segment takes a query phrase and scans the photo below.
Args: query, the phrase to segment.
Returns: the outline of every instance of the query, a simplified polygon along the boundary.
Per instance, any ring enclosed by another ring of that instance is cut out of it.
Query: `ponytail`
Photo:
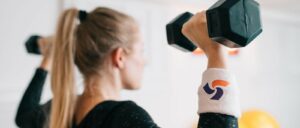
[[[70,128],[72,125],[76,99],[76,92],[74,76],[74,61],[75,41],[74,37],[77,21],[78,10],[73,8],[64,11],[59,20],[56,33],[54,44],[53,49],[54,47],[53,58],[54,56],[51,83],[53,96],[51,108],[49,127],[52,128]]]

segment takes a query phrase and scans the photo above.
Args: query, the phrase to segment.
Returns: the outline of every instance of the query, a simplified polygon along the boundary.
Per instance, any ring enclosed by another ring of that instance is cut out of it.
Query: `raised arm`
[[[237,86],[235,80],[233,76],[226,68],[226,55],[224,52],[224,47],[218,43],[213,41],[209,38],[207,29],[206,16],[205,12],[200,12],[194,16],[187,22],[183,25],[182,33],[190,40],[204,51],[208,59],[207,70],[203,73],[201,86],[200,86],[198,91],[199,101],[199,106],[198,113],[200,117],[198,125],[199,128],[238,128],[238,123],[237,119],[240,115],[240,111],[238,99],[238,91]]]
[[[39,40],[40,49],[41,47],[42,49],[43,59],[40,66],[36,71],[23,96],[20,102],[15,120],[16,124],[20,127],[34,127],[34,123],[35,125],[39,120],[40,115],[42,110],[40,103],[42,92],[47,75],[51,67],[52,59],[51,54],[50,47],[47,43],[49,39],[47,38],[43,38]]]

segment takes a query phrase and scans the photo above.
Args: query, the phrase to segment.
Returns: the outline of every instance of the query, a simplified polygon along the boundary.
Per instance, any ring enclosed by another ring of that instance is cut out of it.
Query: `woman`
[[[66,10],[62,15],[58,23],[56,34],[53,46],[53,62],[51,84],[53,95],[53,99],[45,105],[39,105],[40,94],[47,71],[38,75],[39,69],[25,93],[20,105],[16,118],[16,122],[19,127],[39,127],[62,128],[70,127],[87,128],[93,127],[108,128],[157,128],[158,126],[144,109],[131,101],[120,101],[120,90],[125,89],[133,90],[138,89],[141,85],[141,81],[144,64],[143,53],[143,45],[140,40],[139,29],[133,18],[124,14],[108,8],[99,7],[90,13],[78,10],[74,8]],[[205,18],[205,12],[200,12],[184,25],[182,33],[205,51],[208,58],[208,70],[204,71],[202,83],[199,89],[199,113],[200,117],[198,127],[209,128],[236,128],[239,114],[239,109],[237,99],[237,89],[231,74],[225,70],[225,59],[222,46],[214,42],[208,37]],[[84,77],[84,92],[77,97],[74,81],[74,71],[75,65]],[[218,86],[222,86],[222,96],[217,100],[210,97],[214,90],[220,90]],[[207,87],[212,87],[209,91]],[[209,86],[205,85],[213,84]]]

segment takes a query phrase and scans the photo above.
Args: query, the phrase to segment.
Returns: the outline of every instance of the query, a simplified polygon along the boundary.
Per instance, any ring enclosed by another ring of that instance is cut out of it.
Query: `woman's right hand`
[[[203,50],[208,58],[208,68],[225,68],[225,54],[222,45],[212,40],[208,35],[207,22],[206,17],[206,13],[207,12],[203,11],[196,14],[188,21],[183,25],[182,32],[187,38],[197,46]]]
[[[52,58],[52,53],[53,37],[51,36],[47,37],[43,37],[38,40],[38,45],[40,50],[43,57],[43,58],[40,68],[41,68],[47,71],[51,70],[52,60],[53,56]]]

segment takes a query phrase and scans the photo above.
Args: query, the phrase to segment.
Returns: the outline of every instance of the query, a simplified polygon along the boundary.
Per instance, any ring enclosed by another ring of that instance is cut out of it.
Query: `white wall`
[[[124,91],[122,94],[123,99],[129,99],[133,100],[143,107],[152,115],[154,119],[161,127],[171,128],[187,128],[197,121],[197,89],[201,80],[201,74],[205,69],[207,59],[203,56],[195,56],[187,53],[183,53],[167,45],[166,39],[165,24],[178,14],[186,10],[194,12],[200,8],[205,9],[215,1],[204,2],[196,6],[192,1],[176,3],[169,2],[130,0],[123,1],[121,0],[112,0],[97,1],[93,0],[77,1],[65,0],[64,7],[76,6],[82,9],[90,10],[97,6],[107,6],[127,13],[135,17],[140,24],[145,44],[146,56],[149,62],[145,72],[144,87],[138,91]],[[262,109],[272,114],[284,128],[296,128],[300,113],[300,104],[297,98],[300,97],[297,78],[300,78],[300,58],[299,43],[297,43],[297,35],[300,31],[300,21],[296,16],[274,10],[262,8],[262,12],[264,31],[249,47],[242,49],[239,55],[229,57],[229,64],[230,70],[235,73],[240,84],[241,92],[241,105],[244,110],[255,108]],[[58,2],[47,0],[42,1],[34,0],[26,1],[6,0],[1,2],[0,9],[1,24],[0,35],[0,56],[1,60],[0,67],[0,113],[1,111],[0,119],[4,127],[15,127],[13,121],[18,103],[27,84],[32,76],[34,69],[39,63],[40,57],[27,55],[24,48],[24,41],[31,33],[48,34],[52,33],[57,16],[58,6]],[[48,82],[43,97],[43,102],[51,97]],[[81,80],[79,77],[78,84]]]
[[[28,0],[24,1],[16,0],[1,0],[0,9],[0,15],[1,19],[0,24],[0,65],[0,117],[1,127],[10,128],[15,127],[14,118],[18,103],[32,75],[34,70],[37,66],[39,62],[39,57],[35,56],[31,56],[27,54],[24,46],[24,42],[30,34],[38,33],[39,34],[51,34],[54,27],[53,21],[56,20],[57,9],[57,5],[56,1],[50,0]]]
[[[299,92],[298,80],[300,77],[300,70],[299,66],[300,62],[300,52],[298,49],[300,46],[297,35],[300,31],[300,19],[295,16],[278,12],[275,10],[265,10],[263,13],[264,33],[250,46],[243,50],[243,53],[240,58],[240,62],[234,65],[238,67],[233,70],[238,74],[239,74],[242,94],[242,106],[245,110],[251,108],[255,108],[262,109],[270,113],[278,120],[282,127],[287,128],[294,128],[298,127],[300,111]],[[245,66],[250,68],[242,68]]]

